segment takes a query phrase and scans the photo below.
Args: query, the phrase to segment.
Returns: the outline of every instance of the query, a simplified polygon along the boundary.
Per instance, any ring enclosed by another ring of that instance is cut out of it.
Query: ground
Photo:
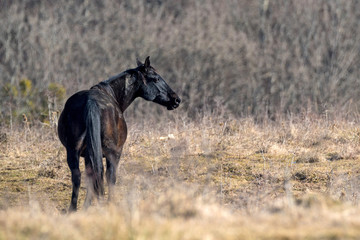
[[[66,162],[66,154],[57,137],[55,129],[45,125],[28,127],[22,126],[12,130],[2,129],[1,137],[0,174],[0,239],[108,239],[324,239],[351,239],[360,237],[359,177],[360,167],[360,125],[355,122],[306,116],[275,122],[256,123],[253,119],[205,116],[200,120],[178,119],[161,125],[153,122],[141,123],[129,122],[129,135],[118,171],[115,199],[109,203],[106,198],[96,202],[87,211],[81,210],[85,194],[86,180],[83,175],[79,201],[80,211],[74,214],[67,214],[71,193],[71,177]]]

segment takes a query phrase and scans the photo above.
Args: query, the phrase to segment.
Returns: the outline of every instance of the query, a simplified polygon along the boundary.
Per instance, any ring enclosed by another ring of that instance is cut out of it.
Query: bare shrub
[[[321,1],[308,0],[299,2],[294,0],[230,1],[130,1],[49,1],[43,2],[6,0],[1,3],[0,17],[4,23],[0,27],[0,78],[2,83],[16,84],[23,76],[33,81],[40,90],[53,81],[66,86],[68,95],[83,89],[133,66],[135,58],[150,55],[155,65],[182,97],[184,113],[195,118],[200,111],[217,108],[215,99],[219,96],[226,111],[239,116],[255,116],[259,119],[275,119],[284,114],[310,112],[321,114],[337,115],[340,111],[344,116],[356,117],[360,93],[356,87],[359,77],[359,5],[354,1],[339,0]],[[128,116],[158,115],[166,114],[160,106],[148,111],[148,105],[136,103],[128,111]]]

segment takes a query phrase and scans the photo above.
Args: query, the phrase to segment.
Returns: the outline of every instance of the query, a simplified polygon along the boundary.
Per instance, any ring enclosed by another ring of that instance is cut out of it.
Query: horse
[[[113,192],[113,188],[116,182],[116,173],[123,147],[127,137],[127,127],[123,113],[134,100],[138,97],[151,101],[166,107],[170,110],[176,109],[179,105],[181,101],[179,97],[169,86],[165,81],[150,64],[150,57],[147,57],[144,63],[137,59],[137,67],[123,72],[93,86],[88,90],[79,91],[70,97],[66,102],[58,122],[58,135],[61,142],[66,149],[67,157],[67,162],[71,172],[72,188],[72,194],[69,212],[76,211],[80,184],[81,184],[81,172],[79,168],[79,157],[85,158],[85,170],[89,183],[86,190],[86,196],[84,204],[85,209],[91,205],[92,200],[95,196],[99,197],[104,196],[104,188],[103,177],[104,173],[103,160],[103,156],[106,160],[106,179],[108,184],[109,194],[108,199],[111,199]]]

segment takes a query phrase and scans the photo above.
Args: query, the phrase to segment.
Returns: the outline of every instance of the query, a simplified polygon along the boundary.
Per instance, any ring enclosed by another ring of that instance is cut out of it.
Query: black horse
[[[140,97],[167,107],[168,110],[172,110],[178,107],[180,103],[180,99],[150,64],[149,56],[147,57],[144,64],[137,60],[138,67],[127,70],[107,80],[103,81],[87,90],[78,92],[71,96],[67,101],[59,119],[58,126],[58,133],[60,140],[65,147],[67,152],[67,160],[72,176],[72,181],[73,189],[69,211],[75,211],[77,207],[78,194],[81,180],[81,173],[79,167],[79,157],[85,157],[85,169],[90,183],[88,187],[84,207],[86,208],[90,205],[94,194],[98,197],[104,195],[103,172],[104,174],[102,158],[106,157],[106,177],[109,188],[109,200],[113,191],[112,189],[116,181],[116,171],[127,135],[127,127],[123,115],[123,113],[136,97]]]

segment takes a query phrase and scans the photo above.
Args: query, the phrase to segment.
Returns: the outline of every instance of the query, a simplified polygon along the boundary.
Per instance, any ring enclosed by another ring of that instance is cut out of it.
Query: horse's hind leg
[[[117,154],[108,154],[106,157],[106,178],[108,185],[108,192],[109,190],[108,199],[110,202],[113,197],[114,192],[114,188],[116,181],[116,173],[118,165],[120,158],[121,152]]]
[[[87,179],[86,180],[86,195],[84,203],[84,209],[87,209],[91,204],[94,195],[94,191],[93,174],[93,170],[89,162],[85,159],[85,170]]]
[[[67,149],[67,159],[68,165],[71,171],[72,179],[72,184],[73,188],[70,206],[69,209],[70,212],[78,210],[77,209],[77,204],[79,189],[81,182],[81,173],[79,167],[79,154],[77,151],[73,150]]]
[[[90,206],[93,199],[95,195],[99,198],[104,195],[103,176],[103,169],[101,169],[101,171],[97,177],[95,173],[91,163],[87,156],[85,156],[85,169],[87,177],[87,191],[84,204],[84,208],[86,209]]]
[[[116,182],[116,165],[115,167],[107,157],[106,160],[107,167],[106,172],[106,177],[108,185],[108,199],[109,201],[113,198],[114,186]]]

